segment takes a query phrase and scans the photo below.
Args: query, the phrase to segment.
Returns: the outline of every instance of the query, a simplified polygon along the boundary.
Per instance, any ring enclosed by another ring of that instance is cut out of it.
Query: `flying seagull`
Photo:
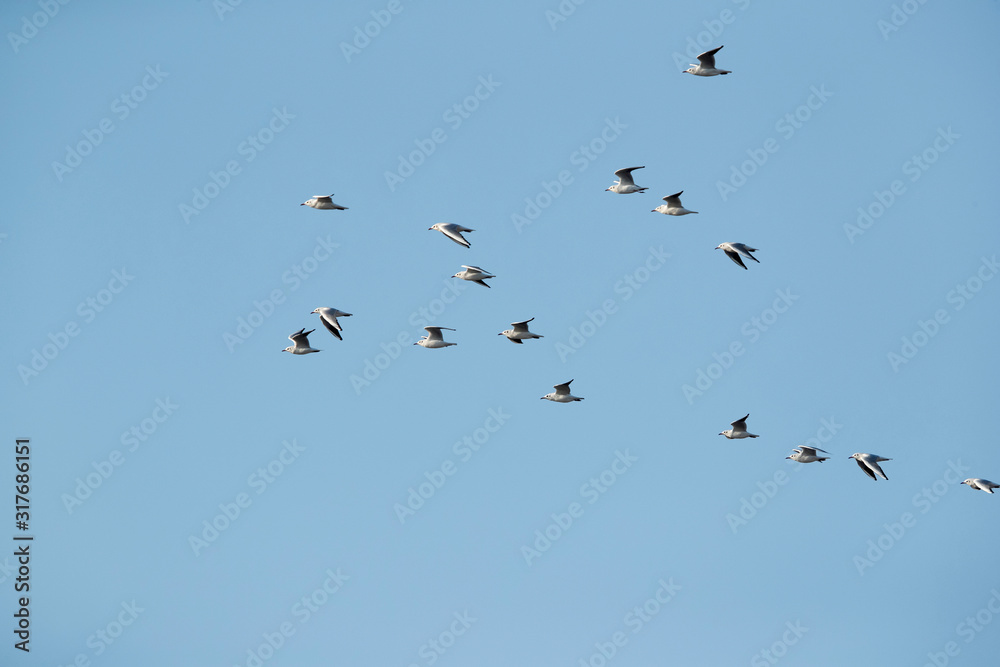
[[[859,466],[868,476],[877,481],[876,473],[881,476],[886,480],[888,479],[878,463],[891,460],[891,459],[868,453],[856,453],[849,457],[856,460]]]
[[[680,216],[699,212],[690,210],[683,207],[680,200],[680,195],[684,193],[682,191],[672,195],[662,198],[666,203],[655,208],[650,212],[658,212],[667,215]]]
[[[444,327],[427,326],[423,328],[429,333],[413,344],[418,345],[428,348],[441,348],[456,345],[458,344],[444,341],[441,333],[443,329],[455,331],[455,329]]]
[[[563,403],[569,403],[575,401],[580,401],[585,400],[581,397],[576,397],[570,394],[569,386],[573,380],[568,381],[568,382],[554,386],[555,392],[552,392],[540,398],[543,399]]]
[[[353,315],[333,308],[325,307],[318,307],[311,312],[311,314],[319,313],[321,321],[328,331],[338,339],[343,340],[341,334],[342,328],[337,319],[339,317],[349,317]]]
[[[614,175],[618,177],[619,181],[605,190],[620,194],[626,194],[645,191],[649,188],[637,186],[634,182],[631,172],[635,170],[644,168],[644,166],[639,167],[625,168],[615,171]]]
[[[692,64],[690,68],[681,73],[689,73],[699,76],[707,76],[725,75],[731,73],[731,71],[717,69],[715,63],[715,54],[724,47],[720,46],[715,49],[700,54],[696,57],[699,61],[698,65]]]
[[[527,339],[536,339],[544,337],[533,333],[528,330],[528,323],[535,319],[532,318],[526,321],[511,323],[512,329],[506,330],[497,335],[505,336],[514,343],[518,344],[522,344],[522,340]]]
[[[485,280],[496,277],[478,266],[462,265],[465,270],[455,274],[451,277],[455,277],[474,282],[484,286],[490,289],[490,285],[485,282]]]
[[[289,352],[296,355],[302,355],[322,351],[310,347],[307,336],[312,333],[316,329],[306,332],[303,328],[287,337],[294,342],[294,346],[289,346],[282,350],[284,352]]]
[[[988,480],[977,478],[971,478],[963,481],[962,484],[968,485],[970,488],[984,491],[991,494],[995,493],[991,490],[995,488],[1000,488],[1000,485],[999,485]]]
[[[340,206],[332,201],[333,194],[326,196],[321,196],[317,195],[299,205],[309,206],[316,209],[347,210],[347,207]]]
[[[723,435],[729,439],[757,438],[759,435],[748,433],[746,429],[746,421],[749,416],[749,412],[745,417],[737,420],[731,423],[732,428],[719,433],[719,435]]]
[[[438,230],[455,242],[469,249],[471,244],[462,236],[461,232],[471,232],[475,230],[453,223],[437,223],[428,228],[430,230]]]
[[[829,459],[829,457],[823,457],[818,455],[817,452],[829,453],[819,448],[804,446],[799,446],[793,450],[792,456],[785,457],[788,459],[803,463],[817,462],[822,462]]]
[[[715,249],[723,249],[726,255],[742,268],[747,269],[740,256],[741,255],[760,263],[757,259],[750,254],[759,250],[758,249],[750,247],[743,243],[731,242],[726,242],[717,246]]]

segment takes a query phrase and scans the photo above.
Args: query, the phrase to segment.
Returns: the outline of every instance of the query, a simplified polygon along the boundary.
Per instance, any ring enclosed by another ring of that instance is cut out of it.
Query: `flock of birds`
[[[732,71],[716,68],[715,55],[724,47],[720,46],[696,56],[699,62],[683,72],[705,77],[725,75]],[[619,169],[613,173],[619,180],[605,190],[618,194],[641,193],[649,189],[635,184],[633,171],[646,167],[640,166]],[[889,480],[879,463],[892,460],[872,453],[855,453],[850,456],[868,476],[877,481],[878,477]],[[352,314],[328,307],[317,307],[311,314],[319,314],[323,326],[338,339],[342,340],[342,327],[338,321],[338,317],[348,317]],[[758,250],[741,242],[724,242],[717,246],[735,263],[746,270],[743,257],[761,263],[751,254]],[[453,223],[436,223],[428,229],[440,232],[454,242],[469,249],[472,244],[462,235],[476,230]],[[427,334],[413,344],[428,348],[441,348],[457,345],[444,340],[442,330],[456,331],[450,328],[439,326],[425,326]],[[825,450],[804,445],[795,448],[787,458],[802,463],[823,462],[830,459]],[[666,215],[679,216],[698,213],[683,206],[680,199],[681,192],[661,198],[665,203],[650,211]],[[512,323],[512,328],[499,333],[514,343],[521,344],[526,340],[543,338],[529,330],[528,325],[534,318],[525,321]],[[321,351],[310,346],[307,336],[316,330],[307,331],[303,328],[288,337],[295,344],[282,350],[298,356]],[[497,277],[478,266],[462,265],[463,270],[451,276],[489,287],[485,280]],[[540,398],[559,403],[569,403],[585,400],[570,393],[571,380],[554,386],[554,391]],[[729,439],[756,438],[760,436],[748,432],[746,422],[749,414],[731,423],[731,428],[718,433]],[[317,209],[334,210],[348,210],[332,201],[334,195],[324,196],[316,195],[301,204]],[[971,488],[991,493],[1000,485],[982,478],[968,478],[961,483]]]

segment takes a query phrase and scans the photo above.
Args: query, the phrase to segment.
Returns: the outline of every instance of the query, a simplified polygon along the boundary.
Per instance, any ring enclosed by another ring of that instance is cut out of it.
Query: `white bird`
[[[970,488],[984,491],[988,493],[993,494],[992,488],[1000,488],[1000,485],[999,485],[988,480],[977,478],[971,478],[963,481],[962,484],[968,485]]]
[[[496,277],[483,269],[479,267],[467,265],[461,265],[465,270],[455,274],[451,277],[456,277],[465,280],[475,282],[489,288],[491,287],[484,280]]]
[[[316,195],[299,205],[309,206],[316,209],[347,210],[347,207],[340,206],[332,201],[333,194],[326,196],[322,196]]]
[[[726,242],[717,246],[715,249],[723,249],[726,255],[737,264],[746,270],[747,268],[740,257],[741,255],[760,263],[750,253],[758,251],[758,249],[750,247],[743,243],[731,242]]]
[[[699,76],[708,76],[725,75],[731,73],[731,71],[717,69],[715,63],[715,54],[724,47],[720,46],[715,49],[705,52],[697,56],[699,63],[696,65],[692,63],[690,68],[681,73],[689,73]]]
[[[444,329],[455,331],[455,329],[444,327],[427,326],[423,328],[429,333],[413,344],[422,346],[426,348],[441,348],[458,344],[454,343],[443,341],[441,330]]]
[[[785,458],[804,463],[817,462],[823,462],[831,457],[820,457],[817,452],[829,453],[819,448],[804,446],[799,446],[793,450],[792,455]]]
[[[690,210],[683,207],[680,200],[680,195],[684,193],[682,191],[672,195],[662,198],[666,203],[655,208],[650,212],[658,212],[667,215],[680,216],[699,212]]]
[[[471,244],[462,236],[461,232],[471,232],[475,230],[453,223],[437,223],[428,228],[430,230],[438,230],[455,242],[469,249]]]
[[[619,181],[605,190],[620,194],[626,194],[645,191],[649,188],[637,186],[634,182],[631,172],[635,170],[644,168],[644,166],[639,167],[625,168],[615,171],[614,175],[618,177]]]
[[[497,335],[505,336],[514,343],[518,344],[522,344],[522,340],[527,339],[539,339],[544,337],[533,333],[528,330],[528,323],[535,319],[532,318],[526,321],[511,323],[512,329],[506,330]]]
[[[868,453],[856,453],[849,457],[856,460],[859,466],[868,476],[877,481],[876,473],[882,476],[884,480],[889,480],[878,464],[879,462],[890,461],[891,459]]]
[[[303,328],[287,337],[294,342],[295,346],[289,346],[282,350],[284,352],[289,352],[296,355],[302,355],[322,351],[310,347],[307,336],[312,333],[316,329],[306,332]]]
[[[339,317],[349,317],[353,315],[333,308],[325,307],[318,307],[311,312],[311,314],[319,313],[321,321],[330,333],[334,335],[337,339],[342,340],[341,331],[343,330],[337,319]]]
[[[746,420],[749,416],[749,412],[745,417],[737,420],[731,423],[732,428],[724,431],[718,434],[723,435],[729,439],[756,438],[760,436],[747,432]]]
[[[580,401],[585,400],[581,397],[575,397],[570,394],[569,386],[573,380],[568,381],[568,382],[554,386],[555,391],[544,396],[539,400],[543,399],[563,403],[567,403],[575,401]]]

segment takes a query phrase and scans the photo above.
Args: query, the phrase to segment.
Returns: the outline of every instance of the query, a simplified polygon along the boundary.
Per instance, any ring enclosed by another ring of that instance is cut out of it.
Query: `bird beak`
[[[305,205],[305,203],[301,203],[300,206],[303,205]]]

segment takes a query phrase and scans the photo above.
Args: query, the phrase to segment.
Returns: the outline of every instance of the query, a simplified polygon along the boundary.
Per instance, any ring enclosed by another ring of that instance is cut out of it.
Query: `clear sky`
[[[0,223],[0,273],[8,319],[3,331],[2,549],[0,559],[2,665],[395,665],[564,666],[733,665],[988,665],[1000,651],[999,498],[959,484],[969,476],[1000,481],[1000,455],[995,442],[1000,312],[996,178],[1000,8],[995,2],[504,2],[271,2],[97,3],[3,2],[7,212]],[[30,535],[30,654],[15,649],[15,536]],[[15,438],[30,438],[29,530],[15,529]],[[733,74],[705,79],[682,73],[697,53],[723,44],[717,64]],[[857,451],[882,455],[888,480],[871,481],[848,457]],[[618,168],[638,166],[639,195],[606,192]],[[530,317],[542,339],[515,346],[497,333]],[[341,342],[310,311],[324,305],[348,312]],[[759,249],[745,271],[714,247],[729,240]],[[412,346],[428,324],[451,327],[446,350]],[[283,355],[288,335],[306,326],[318,355]],[[467,250],[427,227],[440,221],[472,227]],[[827,449],[830,461],[800,465],[784,458],[803,443]],[[491,289],[450,277],[466,263],[494,272]],[[683,190],[684,218],[651,213],[662,197]],[[558,404],[538,399],[568,379],[581,402]],[[314,210],[299,203],[328,193],[348,211]],[[746,413],[752,441],[717,435]]]

